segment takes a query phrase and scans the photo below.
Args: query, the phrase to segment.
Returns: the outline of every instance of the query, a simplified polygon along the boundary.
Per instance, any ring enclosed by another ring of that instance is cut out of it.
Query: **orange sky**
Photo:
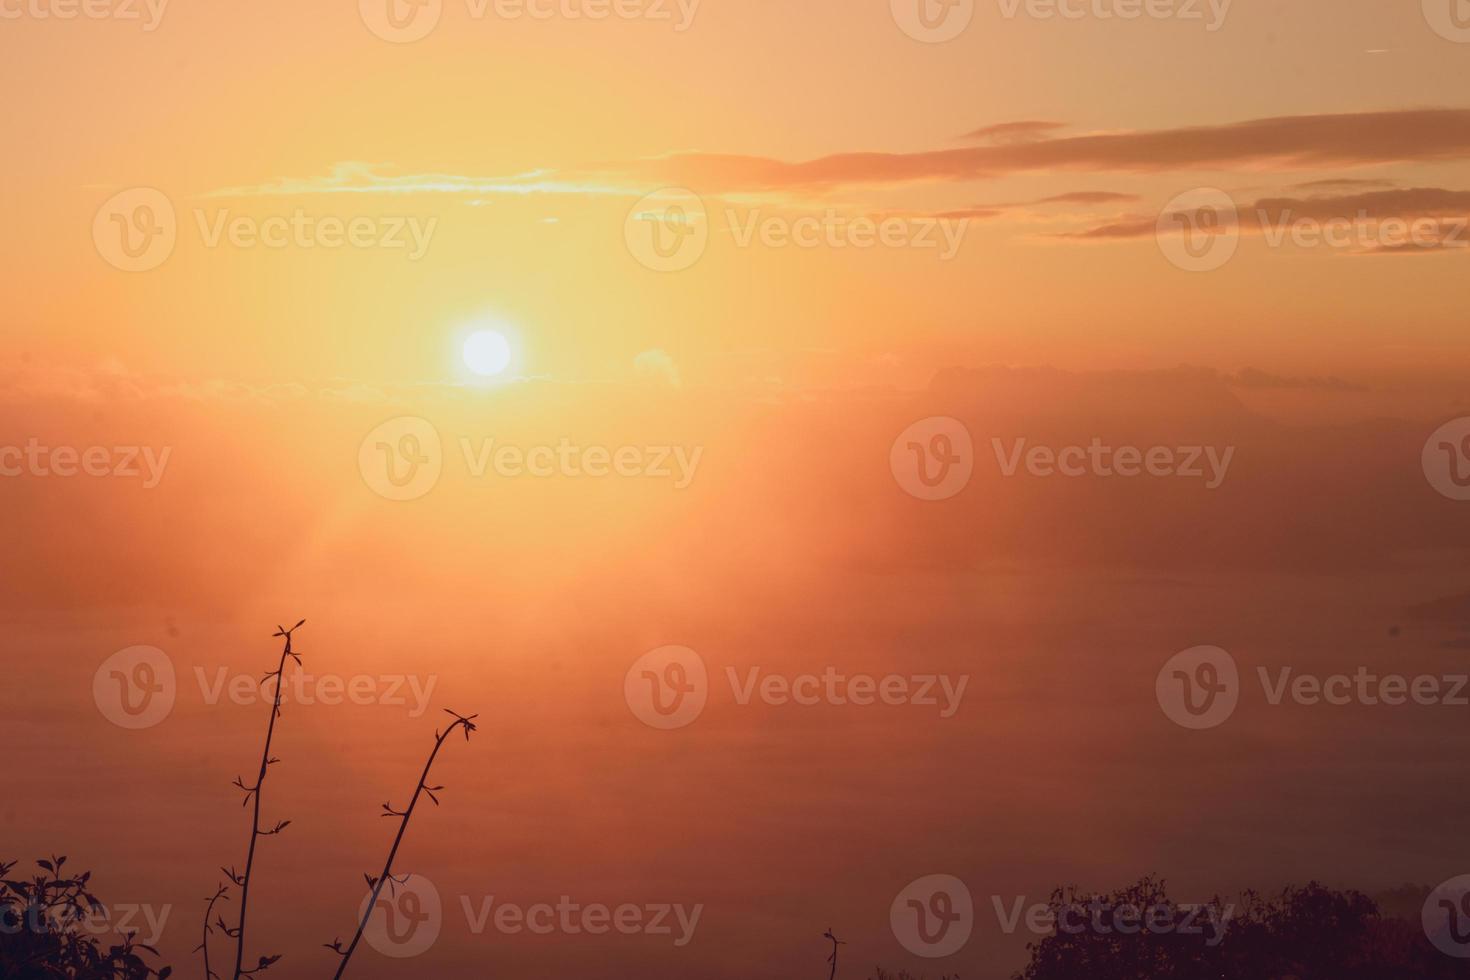
[[[39,16],[65,0],[0,0],[0,126],[10,135],[0,209],[6,347],[0,354],[0,447],[149,448],[159,478],[0,475],[11,684],[0,690],[0,740],[15,747],[0,804],[0,860],[60,849],[97,870],[103,897],[174,908],[160,947],[182,973],[218,866],[239,862],[247,824],[228,780],[251,767],[266,709],[206,699],[195,671],[261,674],[273,664],[274,625],[306,616],[307,668],[336,676],[409,674],[435,684],[427,714],[388,704],[288,706],[267,810],[295,822],[263,847],[256,951],[288,954],[272,977],[320,975],[389,836],[378,804],[405,795],[444,708],[481,713],[481,736],[445,747],[443,806],[416,816],[404,860],[434,881],[452,912],[436,945],[407,963],[364,954],[358,976],[818,976],[825,927],[849,935],[855,965],[1003,976],[1023,963],[1026,937],[980,927],[966,951],[924,966],[889,931],[889,904],[908,881],[937,872],[965,878],[981,906],[1071,883],[1106,889],[1158,871],[1191,897],[1317,878],[1370,890],[1466,872],[1455,710],[1275,707],[1256,697],[1218,732],[1183,733],[1154,704],[1154,673],[1178,650],[1212,643],[1254,669],[1464,671],[1466,507],[1426,483],[1420,452],[1437,425],[1470,413],[1463,300],[1470,221],[1470,45],[1435,20],[1434,1],[1239,0],[1197,19],[1051,18],[977,0],[968,28],[944,44],[906,36],[887,0],[666,0],[672,19],[474,16],[466,0],[444,0],[436,28],[412,44],[375,37],[373,1],[162,6],[157,22]],[[702,903],[697,939],[678,949],[653,937],[475,936],[457,909],[492,893],[507,900]],[[991,441],[1083,446],[1095,438],[1117,445],[1234,447],[1225,481],[1004,476]],[[967,675],[963,708],[739,705],[722,678],[754,667],[764,672]],[[669,733],[643,726],[623,698],[629,665],[665,644],[698,650],[718,682],[698,723]],[[92,677],[110,654],[140,644],[163,649],[180,675],[174,711],[157,726],[129,732],[98,713]],[[958,419],[974,438],[974,478],[950,500],[917,500],[890,466],[898,434],[934,417]],[[668,448],[671,475],[538,477],[473,467],[510,447]],[[423,424],[440,440],[438,481],[415,499],[395,501],[371,461]],[[661,272],[637,234],[681,231],[662,206],[688,204],[704,251]],[[510,341],[512,365],[489,383],[467,370],[461,344],[488,323]],[[173,249],[129,259],[119,232],[164,220]],[[1204,187],[1234,209],[1211,233],[1185,242]],[[1393,247],[1391,222],[1430,231],[1421,247]],[[1340,218],[1352,223],[1342,244],[1300,238]],[[334,227],[362,229],[367,246],[324,247]],[[898,244],[859,246],[865,223],[893,228]]]

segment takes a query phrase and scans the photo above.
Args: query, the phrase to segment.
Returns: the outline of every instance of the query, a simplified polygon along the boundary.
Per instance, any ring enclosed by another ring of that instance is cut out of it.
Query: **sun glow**
[[[500,375],[509,367],[512,354],[510,344],[503,332],[491,329],[479,329],[470,334],[463,343],[462,354],[465,365],[474,373],[482,377],[492,377]]]

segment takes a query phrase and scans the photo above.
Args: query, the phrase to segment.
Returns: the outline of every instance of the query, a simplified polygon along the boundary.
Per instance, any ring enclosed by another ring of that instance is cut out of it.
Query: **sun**
[[[484,377],[490,377],[500,375],[509,367],[512,355],[510,344],[505,335],[496,330],[482,329],[474,332],[467,337],[462,348],[462,354],[465,365],[475,374]]]

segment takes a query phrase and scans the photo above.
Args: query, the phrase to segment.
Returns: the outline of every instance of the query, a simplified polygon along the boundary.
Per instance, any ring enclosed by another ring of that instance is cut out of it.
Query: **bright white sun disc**
[[[495,330],[479,330],[472,334],[465,340],[462,351],[465,364],[474,373],[481,376],[492,376],[500,374],[509,366],[511,359],[511,351],[509,343],[504,335]]]

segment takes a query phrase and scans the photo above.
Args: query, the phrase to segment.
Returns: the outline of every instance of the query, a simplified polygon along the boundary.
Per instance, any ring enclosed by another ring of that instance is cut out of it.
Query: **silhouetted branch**
[[[254,808],[250,840],[243,872],[236,874],[232,868],[226,873],[241,890],[240,914],[237,928],[226,931],[237,943],[233,980],[263,971],[280,958],[279,956],[261,957],[254,968],[247,970],[243,965],[249,887],[256,846],[261,837],[279,834],[290,821],[279,822],[271,830],[262,830],[260,822],[261,790],[269,767],[280,761],[269,754],[276,720],[280,715],[284,671],[289,659],[301,665],[301,657],[292,647],[294,631],[304,625],[304,619],[289,629],[280,626],[274,636],[283,637],[283,649],[276,671],[265,675],[263,682],[275,677],[275,686],[272,707],[258,775],[253,786],[247,786],[242,777],[237,777],[234,784],[245,792],[244,805],[253,801]]]
[[[375,877],[364,875],[372,890],[351,943],[344,951],[338,939],[324,945],[338,953],[341,959],[333,980],[340,980],[361,939],[385,883],[404,881],[408,879],[393,879],[392,867],[412,815],[421,796],[427,793],[437,806],[438,802],[427,782],[433,764],[443,744],[456,729],[463,729],[466,741],[477,728],[473,721],[479,715],[463,716],[444,709],[456,720],[441,733],[436,731],[436,740],[407,808],[403,811],[396,811],[387,803],[383,803],[384,815],[401,816],[401,822],[381,874]],[[432,790],[442,790],[443,786],[434,786]]]
[[[838,962],[838,947],[846,943],[836,938],[830,927],[824,934],[824,938],[831,941],[833,948],[831,955],[827,960],[831,965],[831,970],[829,976],[829,980],[835,980]]]
[[[213,914],[216,903],[221,900],[228,900],[227,893],[228,887],[221,884],[214,895],[207,900],[207,906],[204,922],[201,943],[193,952],[202,952],[203,956],[205,972],[205,980],[219,980],[219,976],[211,969],[209,955],[208,940],[213,930],[210,924],[210,918]],[[224,923],[221,917],[219,924],[223,927]]]

